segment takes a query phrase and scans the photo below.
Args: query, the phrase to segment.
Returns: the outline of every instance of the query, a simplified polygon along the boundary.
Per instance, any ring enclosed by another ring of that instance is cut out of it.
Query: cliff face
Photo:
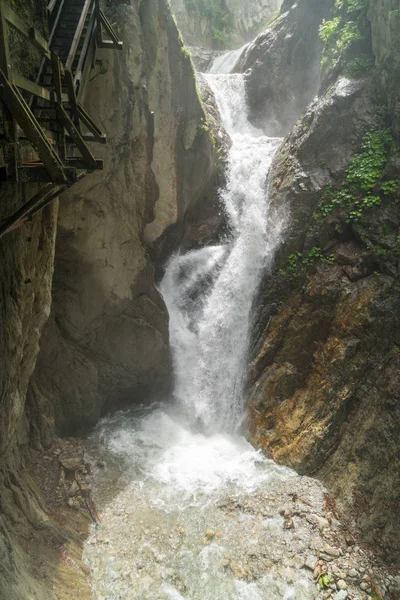
[[[320,79],[322,43],[319,38],[319,27],[323,19],[328,17],[335,0],[300,0],[296,2],[286,0],[283,4],[279,15],[270,27],[256,38],[249,46],[240,61],[238,68],[246,74],[246,83],[251,119],[257,127],[265,127],[271,136],[281,136],[286,135],[318,90]]]
[[[270,180],[272,215],[284,223],[283,241],[278,250],[274,272],[266,275],[257,305],[252,362],[248,388],[250,407],[250,437],[256,444],[268,450],[274,459],[304,473],[320,476],[358,523],[367,540],[382,548],[389,563],[398,561],[400,532],[398,519],[400,491],[398,440],[400,430],[399,389],[400,298],[399,291],[399,184],[400,164],[396,143],[399,95],[395,82],[395,62],[398,42],[390,37],[391,28],[387,2],[376,2],[369,12],[377,70],[357,79],[330,74],[316,98],[309,106],[284,142],[275,160]],[[371,174],[371,156],[377,169]],[[380,44],[379,37],[384,31],[386,39]],[[390,113],[384,112],[387,99]],[[364,181],[366,171],[372,180]]]
[[[264,27],[279,10],[282,0],[243,0],[239,2],[235,0],[202,0],[195,2],[188,0],[171,0],[171,7],[180,28],[185,41],[190,46],[201,46],[218,49],[239,47],[246,42],[250,40]]]
[[[86,104],[108,136],[108,143],[103,150],[105,169],[100,176],[89,176],[62,197],[57,241],[52,314],[41,341],[42,349],[31,388],[32,403],[36,406],[54,405],[56,428],[59,433],[75,433],[96,422],[104,407],[168,394],[170,374],[167,313],[154,282],[154,269],[147,251],[165,229],[183,219],[187,210],[199,200],[213,173],[214,149],[207,133],[202,128],[205,116],[197,95],[191,61],[183,51],[176,27],[165,1],[154,0],[133,5],[120,5],[113,16],[120,25],[125,50],[121,53],[103,53],[108,65],[108,74],[98,76],[89,87]],[[38,410],[37,414],[46,415],[38,426],[45,446],[49,438],[47,410]]]

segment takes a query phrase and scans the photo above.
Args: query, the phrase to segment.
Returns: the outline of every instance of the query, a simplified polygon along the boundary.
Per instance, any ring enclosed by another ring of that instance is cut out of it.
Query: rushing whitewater
[[[102,522],[86,544],[84,557],[90,566],[92,587],[96,600],[315,600],[317,594],[311,575],[299,570],[303,564],[300,554],[308,553],[316,542],[310,524],[305,520],[296,524],[296,536],[282,528],[282,506],[289,509],[300,491],[303,499],[297,510],[307,511],[313,502],[323,505],[322,487],[275,464],[252,447],[239,433],[243,412],[243,384],[246,373],[252,303],[263,272],[269,265],[279,238],[280,225],[268,217],[268,171],[280,140],[269,137],[249,124],[243,75],[211,73],[206,76],[215,94],[223,123],[232,140],[227,169],[227,184],[221,195],[229,225],[229,234],[221,244],[174,255],[168,264],[161,288],[170,316],[170,340],[174,358],[176,403],[137,408],[108,417],[97,428],[88,443],[89,453],[103,466],[95,471],[95,492]],[[227,55],[220,65],[232,64],[235,58]]]
[[[278,239],[279,223],[268,228],[268,193],[267,178],[269,169],[280,139],[268,137],[249,123],[243,74],[207,74],[207,79],[217,100],[222,122],[232,141],[227,168],[227,184],[221,195],[231,230],[230,236],[223,244],[174,256],[168,266],[161,288],[170,316],[170,338],[174,356],[176,382],[175,397],[191,416],[208,431],[235,431],[240,426],[243,413],[243,390],[249,337],[251,306],[263,270],[271,258]]]

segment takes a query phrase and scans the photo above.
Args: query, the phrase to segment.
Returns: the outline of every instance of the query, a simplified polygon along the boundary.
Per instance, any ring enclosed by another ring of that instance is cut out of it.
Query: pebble
[[[337,558],[340,556],[340,552],[338,548],[332,546],[326,545],[324,545],[322,549],[324,553],[333,557]]]
[[[335,594],[334,599],[335,600],[346,600],[348,597],[348,592],[345,590],[341,590]]]
[[[306,519],[309,523],[314,524],[314,523],[320,528],[325,528],[329,527],[329,522],[327,519],[316,514],[310,514]]]
[[[354,578],[358,577],[358,573],[356,569],[355,570],[354,568],[350,570],[348,574],[350,576],[348,577]]]
[[[360,587],[363,591],[367,591],[369,586],[368,585],[366,582],[362,582],[360,585]]]
[[[343,579],[339,579],[337,582],[337,586],[339,589],[340,590],[345,590],[347,589],[347,585],[345,581]]]
[[[205,532],[205,536],[208,540],[212,540],[215,537],[216,533],[213,529],[207,529],[206,534]]]
[[[318,559],[317,558],[317,557],[313,555],[308,555],[310,556],[307,556],[304,562],[304,566],[312,571],[313,571]]]

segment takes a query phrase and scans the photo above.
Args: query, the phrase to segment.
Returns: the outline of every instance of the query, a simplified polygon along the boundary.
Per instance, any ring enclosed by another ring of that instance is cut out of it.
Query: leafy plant
[[[346,177],[340,189],[336,190],[330,186],[325,190],[319,205],[319,215],[324,217],[338,209],[346,209],[346,222],[359,221],[365,211],[371,210],[381,205],[383,198],[396,194],[400,188],[400,180],[394,180],[384,181],[384,172],[388,159],[391,146],[393,141],[391,131],[386,129],[382,118],[380,123],[372,130],[364,138],[361,152],[352,159],[346,172]]]
[[[318,581],[321,589],[328,588],[329,588],[330,584],[333,583],[333,580],[331,576],[327,574],[322,574],[324,575],[321,575]]]
[[[288,256],[286,267],[280,270],[279,274],[283,276],[291,275],[296,277],[303,270],[307,267],[319,261],[325,264],[329,264],[330,265],[334,263],[335,259],[333,254],[324,254],[320,247],[315,247],[305,256],[300,252],[298,251]]]
[[[369,23],[367,17],[367,13],[370,0],[336,0],[335,5],[335,14],[334,18],[330,20],[323,20],[319,31],[320,37],[324,43],[322,66],[326,68],[334,67],[341,62],[345,65],[347,64],[347,72],[351,73],[355,76],[363,74],[372,68],[373,62],[370,55],[365,54],[365,49],[360,54],[358,51],[354,57],[354,50],[358,44],[361,48],[369,40],[370,34]]]

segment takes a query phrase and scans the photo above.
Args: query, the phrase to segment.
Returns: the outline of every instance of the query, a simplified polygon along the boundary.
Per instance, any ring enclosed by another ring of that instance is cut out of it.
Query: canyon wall
[[[366,540],[381,548],[388,562],[398,562],[400,533],[398,521],[400,490],[398,442],[400,429],[399,390],[400,299],[399,292],[399,184],[400,164],[397,146],[399,90],[396,85],[398,41],[392,34],[394,14],[390,15],[388,3],[375,2],[368,13],[376,68],[356,77],[337,67],[327,71],[318,95],[297,122],[276,156],[270,178],[271,218],[283,220],[284,228],[282,242],[278,249],[274,272],[266,274],[257,303],[248,394],[250,406],[250,438],[259,446],[269,451],[274,459],[303,473],[320,477],[339,501],[342,508],[358,522]],[[313,4],[304,0],[304,9]]]
[[[84,105],[108,138],[107,146],[93,146],[94,155],[104,159],[104,171],[88,175],[61,197],[58,201],[34,217],[33,221],[1,239],[0,376],[1,421],[0,430],[0,599],[9,600],[62,598],[64,584],[85,597],[79,576],[64,583],[65,570],[75,568],[62,562],[69,534],[60,534],[61,512],[49,507],[57,496],[55,489],[66,472],[60,459],[61,442],[54,442],[55,434],[77,436],[97,421],[105,409],[169,395],[171,375],[167,312],[155,284],[155,270],[150,254],[157,254],[158,239],[166,228],[180,225],[205,197],[215,199],[212,193],[217,169],[217,154],[206,123],[206,118],[197,90],[191,61],[185,50],[166,0],[135,1],[113,7],[111,16],[124,43],[122,52],[103,50],[97,54],[106,73],[99,74],[99,64],[94,68]],[[35,188],[1,184],[0,220],[8,216],[35,192]],[[35,24],[46,17],[42,1],[34,0]],[[51,592],[51,573],[55,572],[61,583]],[[28,559],[25,551],[34,547],[40,549]],[[47,447],[51,455],[42,454]]]

